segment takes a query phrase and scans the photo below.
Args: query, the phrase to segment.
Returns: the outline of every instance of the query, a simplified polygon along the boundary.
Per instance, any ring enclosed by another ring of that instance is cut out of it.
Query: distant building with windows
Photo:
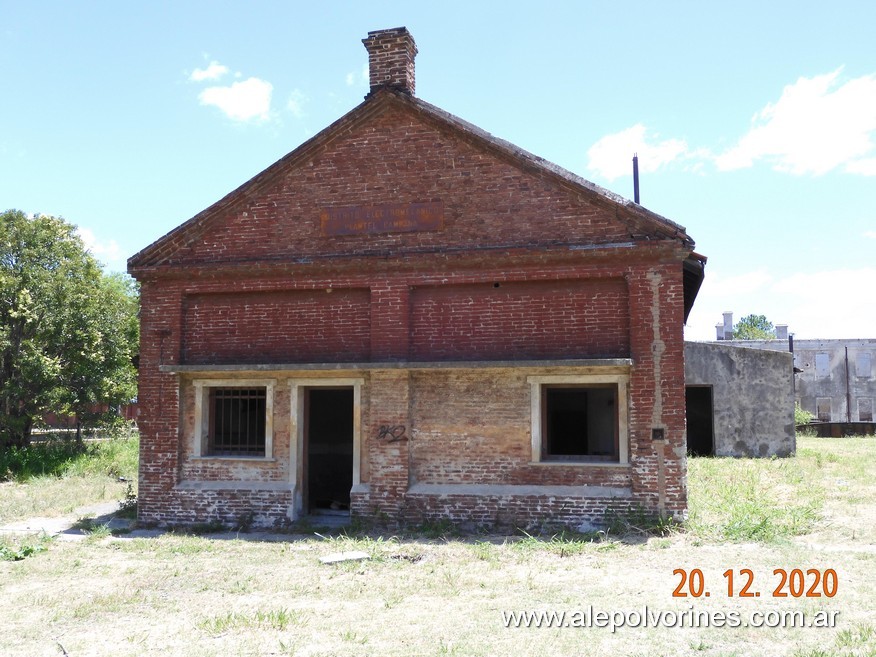
[[[787,325],[776,325],[777,338],[773,340],[724,340],[732,329],[733,315],[725,312],[723,323],[717,325],[717,338],[722,344],[777,351],[789,351],[793,352],[795,373],[794,392],[795,401],[805,410],[813,414],[814,418],[821,422],[846,423],[872,423],[876,393],[876,379],[874,375],[874,362],[876,358],[876,339],[795,339],[789,334]]]

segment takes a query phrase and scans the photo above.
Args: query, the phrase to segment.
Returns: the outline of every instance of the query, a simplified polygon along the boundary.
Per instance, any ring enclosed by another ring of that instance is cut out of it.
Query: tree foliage
[[[750,314],[737,322],[734,327],[733,332],[733,339],[746,340],[766,340],[775,339],[776,335],[773,324],[763,315]]]
[[[131,360],[138,348],[137,295],[133,281],[119,275],[104,275],[99,264],[86,250],[73,225],[59,218],[39,215],[31,218],[19,211],[11,210],[0,214],[0,446],[27,443],[35,421],[48,411],[76,416],[82,423],[95,424],[104,409],[130,401],[136,393],[136,374]]]

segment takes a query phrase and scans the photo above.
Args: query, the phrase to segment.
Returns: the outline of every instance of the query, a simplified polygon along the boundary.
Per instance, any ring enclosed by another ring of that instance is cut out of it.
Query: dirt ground
[[[808,483],[827,487],[820,520],[807,534],[764,543],[711,541],[680,531],[664,537],[631,535],[592,542],[488,536],[426,540],[422,538],[234,535],[196,536],[136,532],[114,536],[98,530],[80,540],[53,540],[45,551],[22,560],[0,562],[0,595],[4,610],[0,633],[0,655],[304,655],[648,655],[787,655],[807,657],[876,655],[876,591],[876,486],[872,455],[856,474],[841,457],[824,463]],[[565,612],[564,627],[506,627],[509,611]],[[352,550],[366,551],[369,559],[325,565],[319,557]],[[799,582],[781,587],[776,570],[801,570]],[[750,626],[800,622],[832,625],[825,627]],[[751,570],[750,598],[738,595],[748,576],[742,569]],[[735,590],[728,596],[728,570],[733,572]],[[677,589],[690,595],[673,597]]]

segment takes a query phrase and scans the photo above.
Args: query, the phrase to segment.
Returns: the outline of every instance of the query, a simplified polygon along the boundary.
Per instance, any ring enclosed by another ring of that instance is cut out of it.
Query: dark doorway
[[[695,456],[714,456],[713,407],[712,386],[686,386],[687,449],[688,453]]]
[[[306,390],[305,453],[307,488],[306,507],[310,513],[318,512],[345,511],[349,510],[353,471],[353,403],[354,397],[352,388],[310,388]]]

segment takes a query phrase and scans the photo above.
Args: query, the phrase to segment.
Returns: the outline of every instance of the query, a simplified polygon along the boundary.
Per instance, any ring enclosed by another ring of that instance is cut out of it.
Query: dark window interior
[[[547,460],[597,460],[618,461],[617,386],[544,386],[543,391],[543,457]]]
[[[212,455],[231,456],[261,456],[265,455],[266,388],[211,388],[210,393],[209,450]]]
[[[873,422],[873,402],[871,398],[858,398],[858,413],[860,422]]]

